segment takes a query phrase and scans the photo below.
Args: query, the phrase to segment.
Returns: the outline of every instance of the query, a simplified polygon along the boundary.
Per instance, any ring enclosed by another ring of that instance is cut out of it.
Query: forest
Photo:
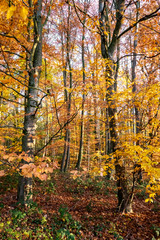
[[[121,240],[160,240],[160,59],[160,0],[0,0],[0,7],[0,239],[19,240],[31,239],[78,240],[114,239]]]

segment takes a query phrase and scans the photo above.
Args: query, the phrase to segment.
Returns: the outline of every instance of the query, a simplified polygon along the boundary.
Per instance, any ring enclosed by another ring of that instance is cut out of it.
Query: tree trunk
[[[114,4],[115,4],[116,14],[116,20],[115,27],[113,33],[112,38],[110,38],[110,31],[109,22],[107,0],[99,0],[100,25],[101,31],[101,51],[102,55],[105,60],[106,70],[105,68],[106,87],[107,85],[106,101],[108,106],[107,110],[108,114],[108,122],[110,133],[110,149],[111,153],[115,153],[118,148],[118,138],[116,130],[116,110],[114,101],[113,96],[115,87],[115,83],[113,77],[114,67],[113,62],[113,58],[117,45],[118,39],[118,35],[121,28],[124,9],[125,0],[116,0]],[[131,202],[132,204],[132,195],[133,194],[129,195],[127,189],[127,180],[125,177],[125,165],[123,164],[121,165],[119,157],[117,155],[115,162],[115,171],[117,183],[118,199],[118,210],[122,212],[132,212]],[[109,32],[106,36],[105,32]]]
[[[65,88],[64,92],[65,90],[65,100],[67,108],[67,121],[70,117],[71,107],[71,102],[72,92],[71,94],[72,86],[72,70],[70,58],[70,21],[71,9],[69,3],[68,5],[68,9],[67,26],[67,37],[66,42],[66,61],[65,68],[63,76],[64,82],[64,86],[66,89],[67,83],[67,67],[68,65],[69,73],[69,87],[70,89],[69,94]],[[63,172],[67,171],[70,161],[70,140],[71,132],[69,128],[69,126],[67,126],[65,130],[65,140],[63,158],[62,156],[61,171]],[[63,53],[64,55],[64,51],[63,49]],[[62,47],[64,47],[63,45]]]
[[[36,122],[36,114],[38,103],[38,92],[39,80],[41,72],[42,58],[42,20],[41,16],[42,6],[42,0],[39,0],[35,3],[34,8],[34,42],[32,50],[30,55],[29,64],[28,75],[29,73],[28,89],[26,97],[25,115],[24,120],[24,126],[22,142],[22,151],[24,152],[34,161],[35,140]],[[28,178],[23,176],[20,176],[19,180],[17,198],[19,202],[26,203],[32,196],[32,178]],[[27,162],[22,161],[22,165],[23,164]],[[31,1],[28,2],[31,4]]]
[[[65,134],[65,139],[64,148],[63,155],[61,163],[61,172],[64,172],[66,158],[67,152],[67,146],[68,136],[68,132],[66,129]]]
[[[49,116],[48,112],[49,114],[48,107],[48,102],[46,98],[45,105],[46,110],[45,125],[46,135],[44,141],[44,145],[46,145],[46,144],[49,140]],[[44,61],[45,67],[45,71],[44,69],[45,73],[45,90],[47,93],[47,61],[45,57]],[[48,153],[47,148],[44,148],[43,157],[47,156]]]
[[[64,152],[65,150],[66,155],[65,155],[66,157],[64,161],[65,161],[64,172],[66,172],[70,164],[70,143],[71,129],[70,131],[69,126],[67,126],[66,133],[67,139],[66,137],[66,142]],[[67,105],[67,121],[70,117],[71,105],[71,92],[69,92],[68,100]],[[69,73],[70,81],[70,89],[72,89],[72,70],[69,57],[69,53],[68,55],[68,62],[70,74]]]
[[[67,129],[68,133],[67,146],[67,148],[65,149],[67,149],[65,162],[64,171],[65,173],[69,167],[70,163],[70,129]]]
[[[62,57],[63,71],[63,75],[64,91],[64,102],[66,102],[67,104],[68,98],[68,93],[66,88],[67,86],[67,62],[65,62],[65,58],[64,56],[65,52],[64,41],[64,34],[63,31],[61,35],[62,45]],[[66,128],[65,131],[64,148],[61,164],[61,172],[64,172],[65,162],[67,151],[67,146],[68,136],[68,132]]]
[[[138,39],[137,41],[137,35],[138,25],[136,25],[135,30],[135,36],[133,50],[133,58],[131,64],[132,62],[132,85],[133,83],[132,92],[135,93],[136,93],[137,89],[136,82],[136,69],[137,59],[137,55],[136,51]],[[133,132],[136,136],[140,131],[139,118],[139,111],[135,104],[133,111]],[[142,178],[142,176],[141,165],[137,163],[136,165],[135,163],[135,170],[137,174],[137,179],[139,183],[141,182]],[[138,21],[139,11],[140,3],[138,0],[136,3],[137,14],[136,15],[136,22]],[[136,141],[135,144],[137,146],[139,145],[139,141]]]
[[[87,158],[88,172],[90,169],[90,144],[91,146],[90,141],[90,123],[91,109],[91,104],[89,101],[88,105],[87,110],[88,108],[87,113],[87,119],[88,117],[87,124],[86,134],[87,136]]]
[[[84,107],[85,95],[83,92],[82,107],[81,116],[80,133],[80,142],[79,149],[78,160],[76,166],[76,167],[79,171],[81,163],[82,159],[83,146],[83,142],[84,128]],[[86,15],[86,11],[84,7],[85,14],[84,12],[85,17],[84,15],[83,25],[82,42],[82,65],[83,81],[83,87],[85,87],[85,62],[84,58],[85,50],[84,46],[85,32],[85,25]]]
[[[80,136],[79,149],[78,156],[78,160],[76,164],[76,167],[74,167],[78,170],[80,170],[80,167],[82,159],[83,145],[83,138],[84,132],[83,134],[84,128],[84,119],[83,121],[84,115],[84,105],[82,102],[82,108],[81,117],[80,132]]]
[[[66,172],[69,166],[70,160],[70,138],[71,132],[69,128],[69,126],[67,126],[66,129],[65,138],[64,151],[62,160],[61,169],[62,172]],[[71,105],[71,93],[70,91],[67,101],[68,99],[67,104],[67,121],[70,117]],[[70,60],[68,60],[69,62],[69,67],[70,75],[69,73],[70,79],[70,89],[72,89],[72,69],[70,64]]]

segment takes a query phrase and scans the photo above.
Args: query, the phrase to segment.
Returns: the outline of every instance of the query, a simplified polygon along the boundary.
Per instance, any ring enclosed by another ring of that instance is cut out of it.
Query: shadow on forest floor
[[[34,198],[28,209],[23,209],[19,206],[16,205],[16,179],[8,178],[8,183],[5,179],[1,179],[0,186],[3,191],[0,195],[0,239],[55,239],[60,240],[65,239],[69,240],[76,239],[88,239],[92,240],[101,239],[110,240],[114,239],[121,240],[154,240],[160,238],[160,207],[159,202],[155,201],[153,204],[145,203],[145,192],[143,186],[137,188],[133,204],[134,213],[129,215],[116,212],[116,206],[117,204],[115,183],[102,178],[94,179],[95,180],[89,178],[83,179],[81,178],[73,179],[67,174],[56,174],[52,179],[42,183],[40,180],[35,180],[34,189]]]

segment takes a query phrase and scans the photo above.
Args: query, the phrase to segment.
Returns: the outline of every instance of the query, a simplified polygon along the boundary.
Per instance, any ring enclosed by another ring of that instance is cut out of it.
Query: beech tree
[[[34,8],[34,10],[32,18],[33,18],[34,30],[33,38],[34,38],[32,49],[28,55],[27,64],[28,64],[27,69],[29,77],[28,83],[28,87],[27,92],[25,98],[26,98],[25,107],[24,129],[23,132],[24,135],[22,139],[22,151],[26,152],[27,153],[29,157],[33,158],[35,145],[35,139],[34,141],[36,126],[36,114],[38,106],[38,92],[39,80],[41,72],[42,58],[42,28],[43,30],[42,23],[42,0],[38,0],[33,6],[33,2],[29,1],[29,9]],[[31,187],[32,189],[32,178],[28,178],[21,176],[20,178],[18,190],[18,197],[17,195],[18,201],[24,202],[26,196],[25,195],[25,186],[27,190],[27,196],[32,192]]]
[[[114,67],[114,52],[115,54],[117,44],[120,38],[125,34],[129,32],[132,28],[136,27],[138,23],[142,22],[156,16],[159,9],[159,6],[152,12],[138,19],[132,24],[124,30],[122,29],[123,25],[122,22],[125,16],[125,11],[126,13],[128,7],[132,4],[132,1],[128,2],[123,0],[114,2],[99,0],[100,25],[101,43],[101,47],[102,55],[105,60],[106,64],[106,68],[105,73],[107,90],[106,88],[106,101],[108,105],[107,109],[109,121],[109,126],[111,141],[111,152],[115,154],[119,147],[118,144],[118,139],[116,127],[117,122],[116,121],[116,113],[117,111],[115,105],[113,96],[114,92],[114,79],[113,75]],[[127,180],[125,176],[125,164],[117,154],[115,161],[115,168],[117,181],[118,195],[118,207],[119,211],[123,211],[128,212],[132,211],[132,205],[131,207],[133,196],[133,191],[128,192]],[[110,17],[110,12],[112,11],[114,15],[113,19],[115,19],[114,24],[114,28],[111,27],[111,22],[113,26],[112,21]],[[133,71],[132,77],[134,80],[134,66]],[[137,119],[139,114],[136,114]],[[135,65],[135,59],[133,63]]]
[[[27,3],[23,3],[23,1],[9,3],[8,8],[4,0],[4,5],[7,11],[6,29],[2,29],[0,34],[2,41],[9,38],[15,40],[16,46],[13,53],[9,52],[9,58],[3,57],[8,67],[1,65],[5,69],[0,71],[14,80],[18,81],[20,85],[25,87],[25,92],[17,91],[15,88],[9,87],[5,83],[1,83],[3,86],[12,90],[23,97],[24,97],[24,121],[23,125],[22,148],[22,152],[27,154],[26,160],[22,159],[22,165],[21,170],[25,169],[25,164],[29,164],[31,166],[34,161],[35,140],[36,128],[36,117],[39,106],[41,101],[48,94],[44,93],[41,100],[38,98],[39,86],[39,81],[41,73],[42,59],[42,35],[43,27],[46,22],[48,16],[44,16],[46,20],[42,20],[42,0],[34,1],[29,0]],[[32,195],[32,174],[31,172],[30,177],[21,175],[19,181],[17,199],[23,203],[26,201],[29,195]],[[18,57],[25,59],[26,68],[21,69],[20,75],[14,68],[12,63],[7,59],[11,60],[10,56],[12,53],[15,57],[17,55],[17,51],[16,47],[18,47],[19,52]],[[25,21],[23,26],[21,24],[21,18]],[[13,77],[16,75],[20,76],[21,79]],[[21,32],[23,27],[25,27],[25,32]],[[17,27],[13,22],[17,22]],[[11,24],[12,28],[10,28],[8,24]],[[6,48],[5,44],[2,48]],[[51,7],[51,1],[49,7]],[[23,76],[21,73],[25,73]],[[20,11],[19,8],[19,3],[20,5]],[[49,14],[49,12],[44,14]],[[9,29],[6,31],[7,27]],[[3,50],[1,53],[3,54]],[[18,16],[17,11],[19,14]]]
[[[82,34],[82,47],[81,45],[82,51],[82,68],[83,84],[83,88],[85,88],[86,81],[85,64],[85,29],[86,15],[89,4],[88,2],[84,1],[84,7],[83,11],[84,11],[83,17]],[[83,150],[84,132],[84,114],[85,108],[84,110],[85,97],[85,93],[83,93],[83,97],[82,108],[81,115],[80,132],[80,139],[79,148],[78,159],[76,165],[76,167],[79,171],[81,163],[83,154]]]

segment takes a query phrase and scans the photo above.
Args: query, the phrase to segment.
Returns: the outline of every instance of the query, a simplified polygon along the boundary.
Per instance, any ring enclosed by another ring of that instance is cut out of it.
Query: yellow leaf
[[[28,13],[28,9],[27,9],[24,7],[22,7],[20,13],[20,14],[24,21],[25,20],[26,20]]]
[[[10,6],[7,12],[7,19],[9,19],[13,16],[14,12],[16,9],[16,7],[12,5],[11,8]]]
[[[145,199],[146,204],[148,202],[152,203],[154,201],[152,199],[148,198],[149,199]]]
[[[1,230],[4,226],[4,223],[2,222],[0,222],[0,228]]]
[[[150,198],[154,198],[156,194],[157,193],[153,193],[149,194],[149,196]]]

